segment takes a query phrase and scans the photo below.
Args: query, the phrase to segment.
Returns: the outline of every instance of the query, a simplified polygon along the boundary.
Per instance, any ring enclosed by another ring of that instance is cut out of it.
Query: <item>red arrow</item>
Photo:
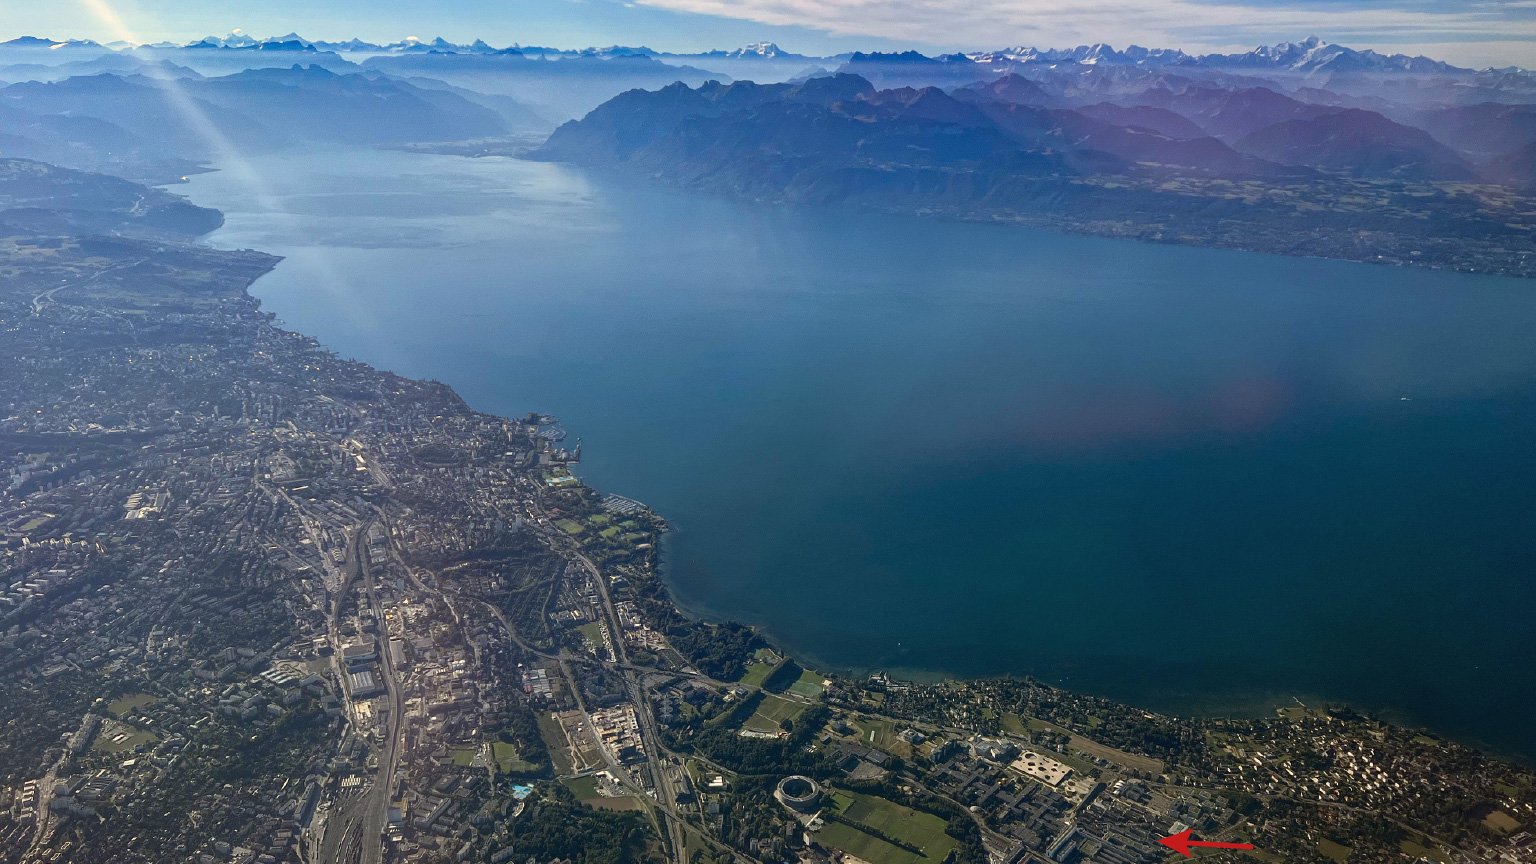
[[[1189,847],[1202,847],[1232,849],[1253,849],[1253,844],[1204,841],[1191,840],[1192,828],[1175,835],[1159,839],[1160,843],[1173,849],[1186,857],[1193,857]]]

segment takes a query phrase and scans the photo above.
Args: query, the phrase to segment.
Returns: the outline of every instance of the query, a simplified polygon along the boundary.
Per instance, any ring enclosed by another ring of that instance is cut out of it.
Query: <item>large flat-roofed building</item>
[[[1026,749],[1011,763],[1010,767],[1049,786],[1055,787],[1062,783],[1072,772],[1072,768],[1060,762],[1038,753]]]
[[[348,690],[352,698],[358,700],[380,695],[384,692],[372,670],[362,670],[347,675]]]
[[[354,665],[368,662],[377,658],[377,650],[374,642],[370,641],[351,644],[343,647],[342,653],[343,661],[349,665]]]

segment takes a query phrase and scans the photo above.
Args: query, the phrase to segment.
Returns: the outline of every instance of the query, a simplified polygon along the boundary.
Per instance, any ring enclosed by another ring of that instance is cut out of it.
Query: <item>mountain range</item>
[[[544,122],[511,100],[464,91],[439,81],[411,82],[379,75],[337,74],[321,67],[294,65],[284,69],[263,68],[220,77],[100,73],[52,82],[31,81],[0,87],[0,153],[41,159],[71,167],[112,170],[138,177],[172,179],[195,169],[195,162],[224,156],[219,147],[234,146],[246,153],[305,143],[370,146],[494,137]]]
[[[711,82],[619,94],[580,120],[563,124],[529,157],[639,174],[682,186],[764,200],[956,215],[1159,240],[1346,257],[1392,258],[1446,266],[1487,267],[1490,260],[1515,273],[1532,250],[1531,198],[1477,183],[1530,183],[1536,143],[1528,114],[1487,109],[1432,114],[1446,137],[1471,136],[1491,113],[1502,119],[1512,151],[1478,161],[1423,129],[1363,108],[1305,102],[1263,86],[1229,89],[1197,86],[1141,91],[1135,100],[1074,104],[1018,73],[958,87],[884,87],[847,71],[793,83]],[[963,68],[968,59],[865,55],[844,67],[871,66],[888,75],[898,68]]]

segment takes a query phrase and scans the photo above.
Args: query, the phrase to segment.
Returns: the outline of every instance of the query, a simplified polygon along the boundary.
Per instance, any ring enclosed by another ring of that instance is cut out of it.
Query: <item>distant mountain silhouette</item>
[[[284,69],[258,69],[224,77],[165,80],[153,77],[106,74],[76,77],[53,83],[27,82],[0,88],[0,97],[10,113],[0,115],[0,131],[25,140],[35,153],[69,164],[97,164],[91,160],[68,157],[70,147],[85,155],[134,149],[153,150],[161,155],[208,159],[219,154],[208,136],[209,127],[247,153],[307,141],[364,145],[457,140],[506,134],[508,123],[497,109],[473,102],[441,85],[436,90],[378,76],[338,75],[317,66],[295,66]]]
[[[1346,173],[1361,178],[1386,177],[1417,180],[1475,180],[1478,174],[1458,154],[1422,130],[1396,123],[1376,113],[1359,109],[1340,109],[1320,116],[1289,119],[1249,134],[1234,144],[1237,150],[1287,165],[1307,166]]]
[[[1520,150],[1536,141],[1536,105],[1483,102],[1473,105],[1437,109],[1421,112],[1414,117],[1414,124],[1429,132],[1439,141],[1476,158],[1484,159]]]

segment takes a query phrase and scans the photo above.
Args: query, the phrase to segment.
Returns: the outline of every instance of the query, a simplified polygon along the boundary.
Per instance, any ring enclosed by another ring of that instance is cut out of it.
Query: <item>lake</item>
[[[343,355],[403,374],[447,381],[477,409],[505,415],[550,412],[585,443],[580,474],[595,487],[643,500],[674,523],[665,570],[680,605],[696,614],[749,621],[813,666],[923,676],[1025,674],[1167,712],[1255,713],[1295,699],[1343,701],[1528,758],[1536,745],[1536,282],[1061,235],[1012,227],[748,204],[613,180],[560,165],[382,152],[283,154],[194,179],[178,190],[228,216],[211,244],[281,253],[287,259],[252,288],[267,310]]]

